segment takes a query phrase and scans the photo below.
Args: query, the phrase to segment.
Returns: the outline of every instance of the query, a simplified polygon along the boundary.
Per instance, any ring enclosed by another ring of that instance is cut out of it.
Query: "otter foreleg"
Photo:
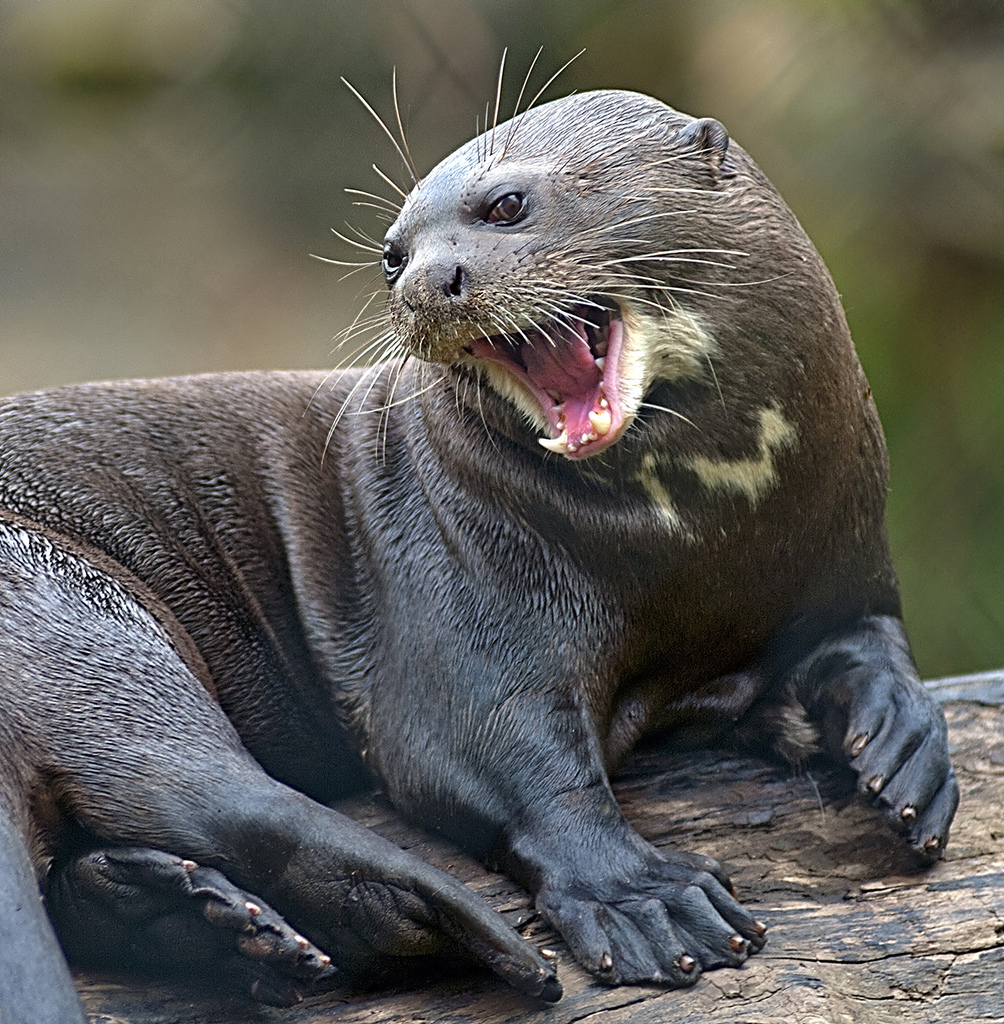
[[[514,841],[513,860],[521,871],[534,879],[537,907],[559,929],[581,964],[609,984],[658,982],[673,986],[691,986],[705,969],[740,966],[750,953],[758,951],[766,942],[766,928],[737,902],[730,880],[716,860],[678,851],[657,851],[629,827],[607,790],[590,810],[578,805],[584,795],[592,802],[595,794],[570,793],[549,829],[528,829]]]
[[[657,982],[672,986],[691,986],[705,969],[740,965],[764,944],[766,928],[735,899],[729,879],[718,863],[706,857],[656,849],[639,836],[624,817],[610,788],[594,723],[570,684],[557,690],[527,686],[519,702],[489,697],[498,690],[493,682],[484,680],[463,687],[464,700],[474,697],[476,706],[450,716],[426,716],[415,726],[416,703],[406,702],[412,724],[438,752],[437,759],[418,759],[398,745],[387,746],[404,728],[381,728],[378,756],[393,799],[409,816],[439,828],[491,864],[498,865],[533,894],[537,909],[560,931],[577,961],[608,984]],[[473,727],[491,743],[466,732]]]
[[[823,746],[850,766],[857,775],[859,791],[882,809],[891,827],[899,833],[923,861],[938,860],[945,847],[960,795],[948,754],[947,727],[943,713],[926,690],[915,667],[902,623],[889,615],[866,616],[841,631],[829,635],[787,674],[788,703],[803,711],[818,730]]]

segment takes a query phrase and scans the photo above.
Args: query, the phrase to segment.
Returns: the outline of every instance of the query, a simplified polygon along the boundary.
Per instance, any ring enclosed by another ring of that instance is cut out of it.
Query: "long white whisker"
[[[638,408],[645,408],[664,412],[680,419],[696,429],[701,430],[694,422],[684,415],[673,409],[648,402],[640,402]]]
[[[396,120],[403,149],[403,153],[410,175],[417,186],[420,182],[420,177],[415,163],[412,157],[403,126],[399,105],[397,85],[396,66],[392,70],[392,93]]]
[[[407,198],[407,194],[377,165],[375,163],[371,165],[371,167],[383,181],[396,191],[400,195],[403,200]]]
[[[415,185],[419,184],[417,176],[412,169],[410,157],[396,140],[386,124],[376,111],[354,86],[342,76],[341,80],[357,98],[376,121],[387,136],[407,168]]]
[[[501,96],[503,78],[508,48],[503,49],[497,80],[494,113],[492,121],[492,126],[488,148],[489,155],[494,153],[495,132],[497,127]]]

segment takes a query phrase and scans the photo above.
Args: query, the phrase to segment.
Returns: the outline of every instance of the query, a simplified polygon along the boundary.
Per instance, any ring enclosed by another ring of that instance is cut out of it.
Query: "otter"
[[[405,817],[448,836],[525,887],[581,964],[608,984],[692,985],[705,969],[739,966],[767,937],[716,861],[681,851],[656,851],[633,830],[616,804],[608,777],[640,738],[662,733],[672,743],[755,737],[795,763],[820,750],[849,766],[899,838],[928,863],[942,854],[958,799],[942,715],[921,684],[907,642],[884,520],[888,467],[881,427],[832,282],[817,252],[773,187],[717,120],[691,118],[641,94],[599,90],[538,105],[462,146],[414,186],[376,254],[389,290],[373,343],[387,361],[343,373],[245,373],[67,387],[8,399],[0,409],[0,999],[5,1021],[83,1021],[56,935],[74,963],[196,968],[275,1005],[416,955],[466,956],[543,1001],[561,996],[553,962],[454,880],[324,805],[375,780]]]

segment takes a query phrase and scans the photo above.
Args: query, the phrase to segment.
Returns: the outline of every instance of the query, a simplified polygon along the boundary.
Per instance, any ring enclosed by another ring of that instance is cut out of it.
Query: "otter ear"
[[[693,121],[681,129],[677,134],[675,141],[705,160],[716,178],[727,151],[729,143],[729,134],[720,122],[711,118],[702,118]]]

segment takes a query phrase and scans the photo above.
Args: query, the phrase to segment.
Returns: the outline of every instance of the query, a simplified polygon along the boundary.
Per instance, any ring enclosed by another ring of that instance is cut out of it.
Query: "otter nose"
[[[458,263],[455,258],[432,259],[422,262],[415,260],[406,268],[399,282],[402,287],[403,297],[415,308],[420,306],[433,307],[443,304],[453,308],[454,304],[467,298],[470,286],[470,274],[466,267]]]
[[[444,286],[444,294],[448,297],[460,297],[464,291],[467,276],[462,266],[457,266],[451,278]]]

